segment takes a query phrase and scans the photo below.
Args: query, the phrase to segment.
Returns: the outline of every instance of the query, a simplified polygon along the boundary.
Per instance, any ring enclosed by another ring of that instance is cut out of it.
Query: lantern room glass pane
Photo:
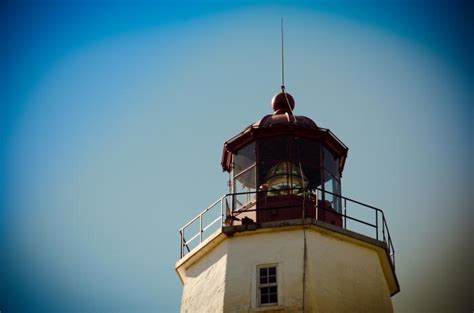
[[[235,176],[234,177],[234,182],[236,185],[235,193],[236,192],[251,191],[255,191],[256,185],[256,168],[257,167],[253,166],[252,167],[247,169],[246,171],[242,172]]]
[[[292,161],[296,162],[300,162],[301,164],[305,166],[320,167],[320,156],[321,154],[320,149],[320,145],[318,141],[302,138],[294,138],[292,144],[291,155]]]
[[[255,142],[252,142],[235,153],[233,157],[232,186],[232,193],[240,193],[234,197],[234,208],[238,208],[249,204],[255,201],[256,193],[255,195],[256,187],[256,168],[255,161],[256,163],[255,150]]]
[[[287,177],[279,177],[278,185],[286,185],[288,189],[297,182],[302,179],[301,171],[303,172],[304,182],[299,182],[299,186],[310,189],[322,188],[322,179],[321,168],[322,164],[321,159],[322,152],[321,151],[322,145],[316,140],[290,136],[275,137],[262,139],[257,143],[258,149],[257,153],[258,159],[258,178],[257,176],[258,186],[263,186],[268,183],[268,179],[272,176],[271,172],[275,166],[281,165],[285,162],[293,164],[298,173],[290,173],[294,171],[288,171]],[[276,185],[278,182],[270,182]],[[290,178],[295,181],[290,182]]]
[[[289,141],[289,136],[283,136],[281,137],[276,137],[266,138],[259,141],[258,142],[258,185],[261,186],[266,183],[267,177],[270,170],[277,164],[281,162],[289,161],[289,155],[288,151]]]
[[[255,164],[256,160],[255,153],[255,142],[253,142],[238,151],[234,154],[233,167],[234,175],[237,175],[251,166]]]
[[[329,151],[328,149],[324,148],[323,150],[324,168],[328,171],[334,176],[339,177],[339,158]]]
[[[234,193],[236,193],[233,198],[234,202],[234,209],[243,208],[241,207],[250,206],[254,204],[256,200],[256,166],[254,165],[246,170],[235,176],[234,177],[233,184]]]
[[[265,164],[271,163],[275,163],[289,160],[289,156],[288,151],[289,141],[290,137],[286,136],[276,137],[266,138],[260,141],[259,142],[259,161]]]
[[[291,157],[293,162],[297,164],[301,164],[302,170],[308,181],[307,188],[314,189],[321,186],[321,173],[320,169],[321,165],[321,146],[319,142],[315,140],[300,138],[295,137],[292,142]]]
[[[321,173],[320,168],[312,166],[306,166],[302,165],[303,174],[306,180],[306,182],[305,187],[312,190],[321,187]]]
[[[340,180],[327,171],[325,169],[324,174],[324,188],[323,199],[329,202],[331,208],[335,210],[336,212],[341,213],[342,211],[340,193],[341,195],[340,186]]]

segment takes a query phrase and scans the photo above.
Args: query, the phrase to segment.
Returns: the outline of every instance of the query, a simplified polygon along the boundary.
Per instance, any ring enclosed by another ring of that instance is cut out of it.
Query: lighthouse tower
[[[311,118],[294,115],[295,102],[292,96],[283,90],[272,99],[273,114],[267,115],[226,142],[223,149],[222,168],[229,173],[229,193],[218,199],[180,229],[180,258],[175,267],[183,286],[181,312],[236,312],[276,312],[280,313],[299,312],[393,312],[391,297],[400,290],[395,271],[395,253],[383,210],[343,196],[341,192],[341,180],[348,149],[329,129],[321,128]]]

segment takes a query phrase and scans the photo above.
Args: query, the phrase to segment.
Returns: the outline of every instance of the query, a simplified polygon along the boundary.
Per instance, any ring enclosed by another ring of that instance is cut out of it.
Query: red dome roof
[[[273,114],[267,115],[258,121],[244,129],[242,132],[225,142],[221,162],[223,168],[226,172],[231,170],[232,154],[254,141],[279,136],[295,136],[319,141],[332,150],[337,155],[341,158],[341,163],[340,167],[341,175],[343,169],[348,149],[334,134],[327,129],[321,128],[310,118],[305,116],[297,116],[292,113],[295,106],[295,100],[289,93],[281,92],[274,96],[272,100]]]

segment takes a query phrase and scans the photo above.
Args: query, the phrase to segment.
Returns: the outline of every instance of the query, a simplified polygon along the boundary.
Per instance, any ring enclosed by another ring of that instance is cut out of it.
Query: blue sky
[[[466,2],[278,2],[178,2],[48,1],[2,2],[0,21],[2,39],[0,89],[0,244],[1,284],[0,311],[5,312],[177,312],[182,289],[173,267],[179,255],[178,228],[225,192],[227,178],[219,166],[223,142],[270,111],[270,101],[280,86],[279,17],[286,18],[286,87],[296,100],[295,113],[312,117],[319,126],[330,128],[350,149],[342,184],[343,195],[383,208],[386,213],[397,253],[397,272],[402,291],[393,298],[396,312],[437,312],[472,311],[472,208],[472,165],[473,73],[472,10]]]

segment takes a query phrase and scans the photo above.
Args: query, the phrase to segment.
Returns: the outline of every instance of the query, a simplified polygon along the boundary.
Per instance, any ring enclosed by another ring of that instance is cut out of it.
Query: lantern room
[[[267,222],[310,217],[315,218],[337,226],[342,226],[341,180],[348,149],[330,130],[318,127],[316,123],[308,117],[293,115],[295,102],[292,96],[285,92],[281,92],[272,99],[273,114],[264,117],[244,130],[224,144],[222,159],[223,170],[229,172],[229,192],[233,195],[231,203],[227,203],[227,214],[226,223],[235,225]]]

